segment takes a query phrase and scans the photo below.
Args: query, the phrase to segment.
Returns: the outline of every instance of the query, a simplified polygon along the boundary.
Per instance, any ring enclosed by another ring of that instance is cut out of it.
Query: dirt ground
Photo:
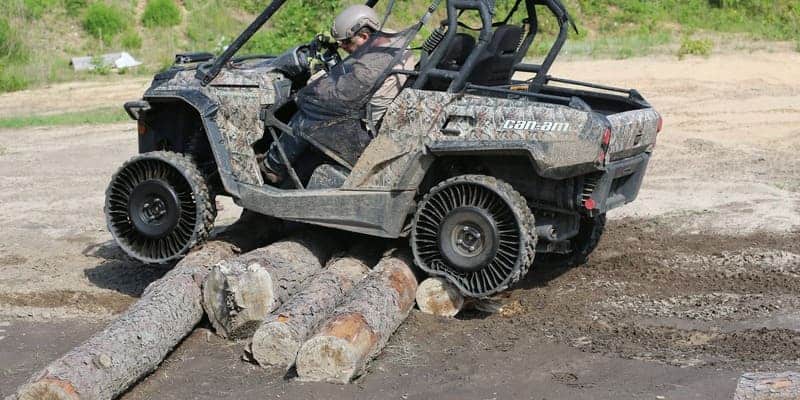
[[[470,311],[455,319],[438,319],[414,311],[367,373],[353,385],[339,386],[295,382],[279,371],[263,370],[241,361],[241,346],[223,342],[203,327],[187,338],[158,371],[124,395],[124,399],[249,398],[558,399],[730,398],[742,371],[800,369],[800,127],[800,53],[779,52],[730,53],[680,61],[672,57],[556,63],[554,75],[636,88],[664,115],[665,125],[638,201],[614,213],[601,245],[587,265],[569,270],[535,270],[517,287],[499,298],[517,312],[507,316]],[[126,123],[117,125],[0,130],[0,342],[0,397],[8,394],[36,370],[92,334],[139,296],[145,286],[165,273],[163,268],[141,266],[128,259],[111,243],[102,218],[103,190],[113,170],[136,151],[134,126]],[[0,116],[104,107],[138,97],[145,82],[138,80],[103,85],[75,84],[0,96]],[[227,201],[219,225],[233,222],[239,210]],[[66,93],[70,100],[54,99]]]

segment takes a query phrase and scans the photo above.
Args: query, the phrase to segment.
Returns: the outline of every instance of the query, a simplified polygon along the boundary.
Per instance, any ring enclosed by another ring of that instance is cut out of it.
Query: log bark
[[[793,372],[786,372],[782,373],[747,373],[742,375],[740,379],[733,400],[795,400],[800,398],[800,374]]]
[[[328,237],[330,233],[321,231],[307,231],[300,234],[220,263],[213,268],[203,284],[203,305],[209,319],[218,335],[233,340],[245,339],[251,336],[265,318],[299,289],[304,281],[320,271],[335,247],[335,241]]]
[[[367,362],[381,351],[391,335],[405,319],[413,306],[417,283],[415,276],[410,268],[411,260],[407,254],[384,258],[368,276],[358,284],[313,337],[303,344],[297,357],[296,366],[299,379],[309,381],[323,381],[337,383],[347,383],[362,372]]]
[[[19,400],[45,399],[50,400],[106,400],[114,398],[140,379],[155,370],[172,349],[188,334],[203,317],[201,301],[201,283],[213,265],[226,258],[231,257],[239,250],[236,245],[261,245],[270,238],[262,233],[271,227],[267,224],[237,224],[217,238],[190,253],[162,278],[147,287],[139,300],[104,330],[49,365],[35,375],[13,395],[6,399]],[[249,231],[249,238],[242,238],[239,233]]]
[[[327,317],[352,289],[357,284],[367,275],[379,256],[378,249],[361,247],[351,251],[349,256],[344,256],[332,259],[323,271],[311,278],[307,284],[287,302],[267,317],[256,331],[248,348],[251,356],[259,365],[280,367],[288,370],[293,366],[300,347],[308,338],[316,327]]]
[[[423,281],[419,286],[416,293],[416,302],[421,312],[428,314],[444,317],[454,317],[463,309],[465,301],[464,297],[456,287],[443,278],[439,277],[432,277]]]

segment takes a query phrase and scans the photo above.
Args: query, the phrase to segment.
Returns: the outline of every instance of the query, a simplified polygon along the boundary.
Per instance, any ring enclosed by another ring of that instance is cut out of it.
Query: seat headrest
[[[457,67],[463,65],[466,60],[475,47],[476,41],[473,37],[465,33],[457,33],[450,44],[442,60],[442,67]]]
[[[522,38],[523,31],[521,27],[514,25],[500,25],[495,31],[489,46],[490,49],[504,53],[515,52]]]

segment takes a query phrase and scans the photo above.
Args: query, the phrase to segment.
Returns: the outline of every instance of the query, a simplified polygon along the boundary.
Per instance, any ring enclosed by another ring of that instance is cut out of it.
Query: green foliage
[[[125,12],[117,7],[101,3],[93,3],[88,8],[83,21],[83,27],[89,34],[107,43],[111,41],[115,36],[127,28],[127,17]]]
[[[147,4],[142,17],[142,22],[145,27],[168,27],[180,24],[181,20],[181,12],[174,0],[148,0]]]
[[[104,64],[102,57],[98,56],[92,57],[92,64],[93,68],[90,71],[90,73],[104,76],[110,74],[112,69],[110,65]]]
[[[63,0],[63,6],[69,16],[73,17],[77,17],[87,8],[88,4],[88,0]]]
[[[325,33],[329,32],[333,17],[341,8],[339,0],[332,0],[313,1],[309,0],[298,0],[286,3],[274,17],[274,21],[281,21],[263,29],[248,43],[242,51],[243,53],[264,54],[277,54],[293,46],[310,41],[318,33]],[[252,1],[245,4],[260,4],[260,1]],[[293,21],[287,24],[283,21]]]
[[[6,65],[0,63],[0,93],[4,92],[8,92],[20,90],[25,89],[29,84],[28,80],[22,75],[17,72],[13,71],[9,71]]]
[[[25,13],[28,18],[33,19],[38,19],[50,8],[54,7],[56,4],[56,0],[23,0],[23,4],[25,9]]]
[[[206,50],[220,52],[222,46],[226,45],[246,26],[246,22],[236,20],[231,14],[230,10],[219,0],[191,0],[186,2],[187,12],[187,36],[192,50]]]
[[[120,43],[124,49],[129,50],[139,50],[142,46],[143,40],[141,36],[136,31],[132,30],[127,30],[120,39]]]
[[[758,37],[768,39],[790,40],[800,36],[800,1],[794,0],[660,0],[656,1],[640,0],[573,0],[579,7],[569,7],[573,14],[585,20],[596,21],[599,32],[617,34],[644,29],[663,30],[678,25],[685,30],[706,30],[728,32],[749,32]]]
[[[713,48],[713,44],[710,40],[704,39],[695,40],[688,37],[684,37],[681,42],[681,46],[678,52],[678,56],[681,60],[688,55],[709,56]]]
[[[11,27],[8,21],[4,18],[0,17],[0,58],[8,58],[10,59],[19,58],[23,50],[22,45],[19,39],[17,31]]]

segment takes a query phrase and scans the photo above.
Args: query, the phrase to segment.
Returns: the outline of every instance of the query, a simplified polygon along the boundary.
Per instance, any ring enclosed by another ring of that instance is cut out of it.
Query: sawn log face
[[[361,281],[370,271],[369,267],[377,261],[377,251],[360,249],[353,255],[336,258],[330,261],[324,270],[312,278],[287,302],[267,317],[255,333],[249,347],[252,356],[261,366],[277,366],[287,369],[293,366],[300,347],[313,331],[335,308],[357,283]]]
[[[320,328],[317,333],[302,346],[298,355],[296,364],[299,377],[304,380],[346,383],[362,372],[367,362],[383,348],[391,335],[405,319],[413,306],[417,283],[416,279],[410,267],[410,259],[406,254],[384,258],[368,276],[358,284],[331,316]]]
[[[319,272],[336,246],[336,242],[321,231],[310,231],[222,262],[214,267],[203,286],[203,305],[210,321],[220,336],[235,340],[250,337],[265,318],[299,289],[305,280]]]

